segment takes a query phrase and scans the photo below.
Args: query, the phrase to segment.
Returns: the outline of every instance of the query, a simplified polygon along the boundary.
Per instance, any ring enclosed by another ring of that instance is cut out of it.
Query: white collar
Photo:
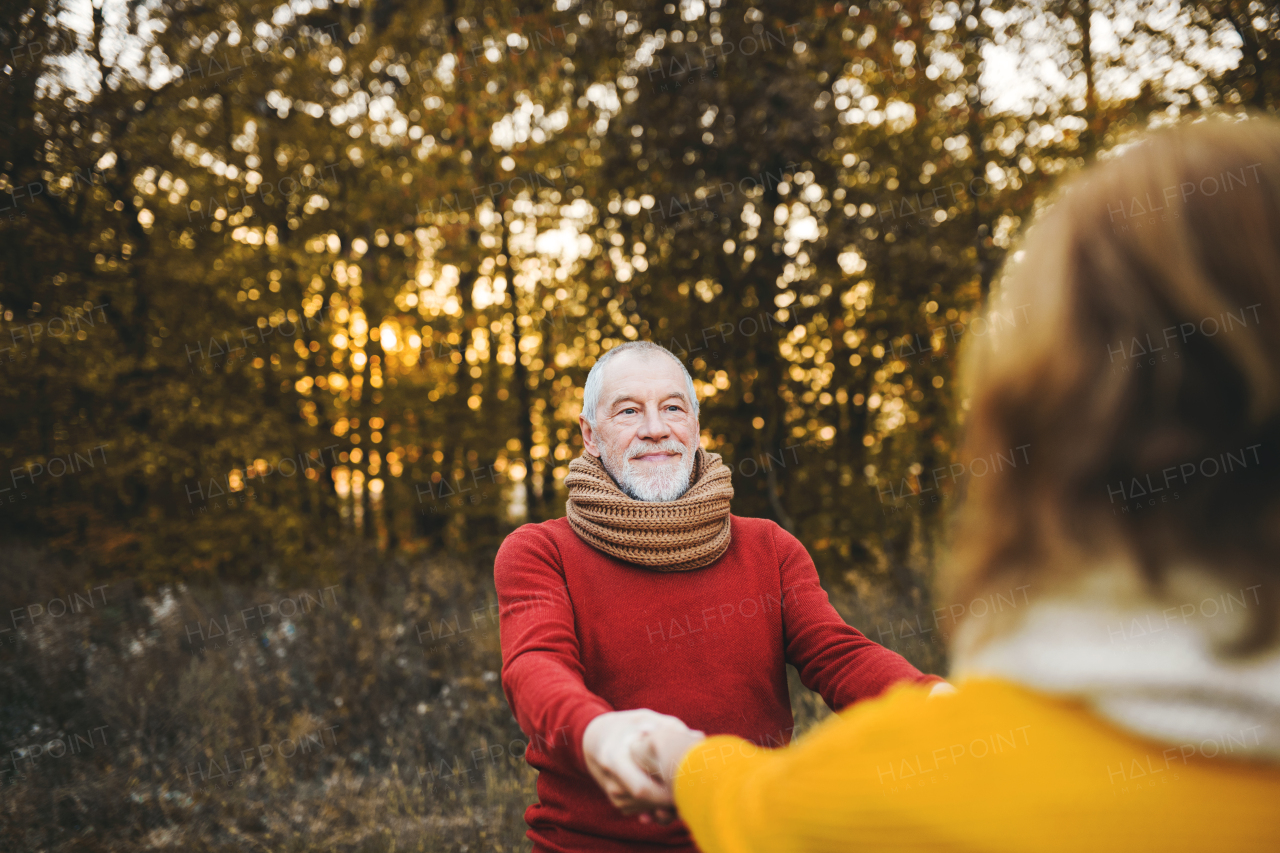
[[[953,649],[952,677],[995,676],[1044,692],[1081,699],[1099,715],[1123,729],[1166,743],[1195,745],[1201,753],[1280,760],[1280,645],[1242,659],[1221,657],[1214,649],[1240,635],[1261,604],[1257,587],[1243,589],[1190,569],[1171,572],[1164,595],[1149,593],[1133,571],[1112,567],[1085,574],[1074,587],[1031,599],[1026,607],[987,618],[970,617],[958,628]]]

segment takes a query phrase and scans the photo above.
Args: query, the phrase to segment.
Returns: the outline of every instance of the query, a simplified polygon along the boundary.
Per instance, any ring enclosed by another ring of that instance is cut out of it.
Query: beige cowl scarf
[[[584,453],[570,463],[565,482],[568,489],[567,516],[573,531],[591,546],[622,561],[661,572],[686,571],[710,565],[726,551],[730,542],[731,470],[723,464],[720,455],[697,448],[688,492],[671,502],[650,502],[635,500],[620,490],[597,457]]]

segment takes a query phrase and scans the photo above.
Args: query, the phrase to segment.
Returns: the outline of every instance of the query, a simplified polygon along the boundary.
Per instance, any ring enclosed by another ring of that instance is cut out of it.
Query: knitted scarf
[[[690,489],[677,500],[666,502],[637,501],[622,492],[597,458],[585,452],[570,463],[565,482],[568,489],[567,516],[573,531],[591,546],[622,561],[661,572],[685,571],[704,567],[715,561],[728,549],[730,538],[731,469],[723,465],[720,455],[696,449]]]

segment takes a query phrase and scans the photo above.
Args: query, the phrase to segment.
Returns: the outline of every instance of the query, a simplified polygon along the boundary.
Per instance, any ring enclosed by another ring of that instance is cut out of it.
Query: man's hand
[[[607,795],[614,806],[627,815],[640,815],[643,823],[650,817],[660,823],[668,823],[674,816],[670,787],[654,780],[633,758],[633,746],[647,733],[668,721],[673,721],[683,728],[683,724],[675,718],[646,709],[602,713],[590,722],[584,732],[583,751],[589,772]]]

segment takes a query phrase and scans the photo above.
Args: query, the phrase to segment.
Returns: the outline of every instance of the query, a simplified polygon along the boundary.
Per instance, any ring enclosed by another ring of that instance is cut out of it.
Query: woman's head
[[[1241,121],[1213,120],[1160,131],[1086,171],[1068,186],[1029,232],[1023,255],[1007,270],[1003,301],[1028,307],[972,357],[964,453],[966,461],[1019,451],[1028,461],[972,481],[953,534],[953,593],[969,596],[1015,579],[1064,580],[1093,560],[1128,558],[1155,582],[1174,566],[1190,564],[1257,584],[1273,604],[1280,581],[1280,282],[1280,123],[1270,118]],[[1272,634],[1275,608],[1263,608],[1251,642],[1256,645]]]

